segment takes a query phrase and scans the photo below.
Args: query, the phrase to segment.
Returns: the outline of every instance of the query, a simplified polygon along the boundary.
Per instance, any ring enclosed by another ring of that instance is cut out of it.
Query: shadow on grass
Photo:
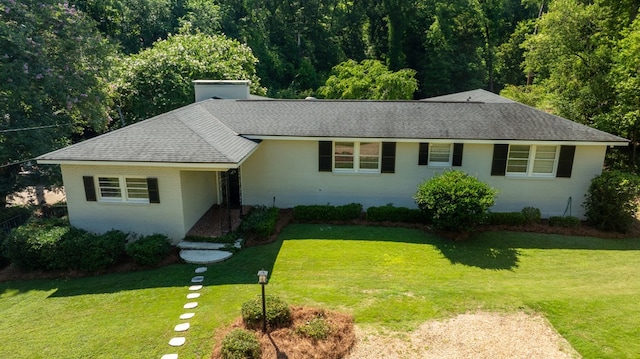
[[[225,262],[210,265],[203,285],[248,284],[257,284],[257,270],[264,269],[272,272],[284,240],[309,240],[313,239],[381,241],[431,245],[453,264],[458,264],[492,270],[512,270],[518,267],[520,250],[525,249],[565,249],[588,250],[640,250],[640,238],[628,239],[609,239],[514,232],[488,232],[477,234],[475,238],[463,241],[452,241],[428,232],[407,228],[345,225],[301,224],[292,224],[285,229],[274,243],[244,249]],[[177,287],[187,287],[197,265],[179,264],[156,269],[137,272],[117,273],[91,277],[72,279],[52,279],[6,282],[0,284],[0,296],[9,296],[30,291],[47,291],[56,290],[48,297],[64,297],[90,294],[113,293],[122,291],[152,288]]]
[[[489,232],[479,233],[467,240],[457,241],[446,239],[433,233],[409,228],[362,226],[347,225],[295,224],[285,229],[280,238],[286,240],[325,239],[348,240],[383,241],[423,244],[428,244],[433,246],[453,264],[459,264],[492,270],[512,270],[518,267],[520,250],[525,249],[565,249],[588,250],[640,250],[640,238],[628,239],[605,239],[601,238],[518,232]]]
[[[0,297],[15,295],[31,291],[55,291],[49,295],[49,298],[96,294],[115,293],[123,291],[136,290],[152,288],[185,287],[191,285],[190,280],[195,276],[194,269],[201,266],[192,264],[177,264],[155,269],[133,272],[108,274],[89,277],[69,279],[46,279],[6,282],[0,283]],[[279,240],[271,244],[244,249],[226,261],[208,266],[208,270],[204,275],[205,279],[202,284],[206,286],[230,284],[258,284],[257,272],[262,269],[268,270],[271,276],[275,262],[283,242]]]

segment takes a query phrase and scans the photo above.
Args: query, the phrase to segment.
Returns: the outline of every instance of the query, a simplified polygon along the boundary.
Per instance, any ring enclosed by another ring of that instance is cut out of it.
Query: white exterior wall
[[[171,238],[173,243],[178,242],[207,209],[213,204],[217,197],[215,172],[181,172],[180,169],[156,167],[63,165],[61,167],[66,192],[70,223],[74,226],[96,233],[103,233],[115,228],[127,232],[132,232],[142,235],[161,233]],[[82,176],[113,176],[135,176],[154,177],[158,179],[160,203],[155,204],[145,203],[86,201]]]
[[[438,167],[418,166],[418,143],[397,143],[395,174],[340,174],[318,171],[318,141],[264,140],[258,149],[242,166],[242,188],[243,204],[256,205],[271,205],[275,196],[275,206],[284,208],[308,204],[326,204],[339,205],[354,202],[363,204],[364,208],[392,203],[396,206],[416,207],[412,197],[421,182],[451,167]],[[584,210],[581,205],[592,178],[601,172],[606,146],[577,146],[571,178],[515,178],[490,175],[493,149],[493,144],[464,144],[462,167],[455,167],[475,176],[499,190],[493,211],[519,211],[526,206],[532,206],[540,209],[544,217],[564,214],[568,199],[572,197],[571,215],[582,217]]]
[[[218,196],[219,189],[217,172],[199,171],[182,171],[180,172],[184,221],[185,234],[192,227],[213,204],[219,203]]]

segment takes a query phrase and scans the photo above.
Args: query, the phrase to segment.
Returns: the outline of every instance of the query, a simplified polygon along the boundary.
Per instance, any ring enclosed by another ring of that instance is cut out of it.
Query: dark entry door
[[[229,169],[222,177],[222,183],[223,203],[228,204],[230,208],[239,208],[241,204],[241,195],[240,178],[239,169]]]

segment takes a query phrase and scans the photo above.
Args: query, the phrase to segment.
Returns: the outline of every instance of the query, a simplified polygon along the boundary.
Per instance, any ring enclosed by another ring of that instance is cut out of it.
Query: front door
[[[231,169],[226,172],[221,172],[221,182],[222,204],[227,205],[231,208],[238,208],[241,206],[240,181],[240,176],[239,169]]]

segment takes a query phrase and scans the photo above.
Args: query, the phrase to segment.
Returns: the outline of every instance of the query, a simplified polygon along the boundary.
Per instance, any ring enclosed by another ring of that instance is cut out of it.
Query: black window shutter
[[[571,177],[574,158],[576,146],[566,146],[564,145],[560,147],[560,151],[557,171],[556,173],[556,177],[569,178]]]
[[[151,203],[160,203],[159,193],[158,182],[157,178],[147,178],[147,182],[149,201]]]
[[[419,143],[419,152],[418,165],[428,165],[429,153],[429,143]]]
[[[463,147],[463,143],[454,143],[453,150],[452,166],[462,166]]]
[[[94,181],[93,176],[83,176],[83,178],[85,193],[86,201],[97,201],[96,193],[95,189],[95,185]]]
[[[507,144],[494,144],[492,165],[491,172],[491,176],[504,176],[506,172],[506,168],[507,160],[509,145]]]
[[[382,142],[382,154],[381,173],[395,173],[395,164],[396,146],[396,142]]]
[[[319,141],[318,144],[319,155],[318,162],[318,170],[322,172],[332,172],[332,155],[333,147],[331,141]]]

